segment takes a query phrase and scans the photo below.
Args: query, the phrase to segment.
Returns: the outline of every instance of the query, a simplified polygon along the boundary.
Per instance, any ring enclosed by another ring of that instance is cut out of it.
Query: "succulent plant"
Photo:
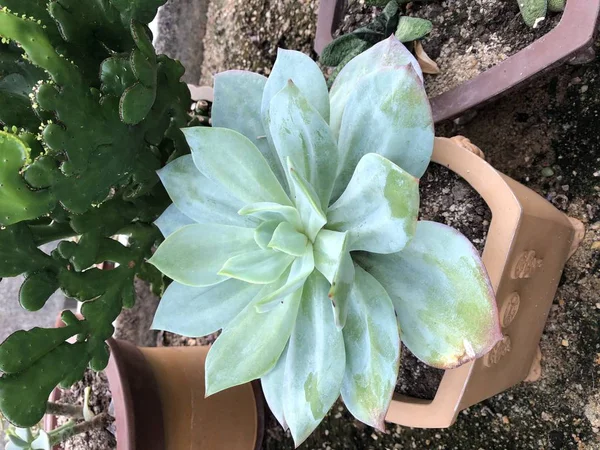
[[[439,368],[455,367],[488,351],[500,337],[494,295],[480,257],[468,240],[452,228],[438,223],[417,220],[419,205],[418,179],[426,170],[435,140],[432,118],[419,67],[410,52],[393,36],[351,60],[339,75],[329,94],[319,67],[308,57],[295,51],[280,50],[269,78],[245,71],[228,71],[215,76],[212,128],[183,129],[193,154],[178,158],[158,172],[173,202],[156,223],[166,238],[149,261],[173,280],[161,301],[152,327],[190,336],[201,336],[223,329],[206,359],[206,395],[259,378],[271,409],[283,427],[289,427],[297,445],[307,438],[340,395],[354,417],[380,429],[396,383],[400,353],[400,339],[420,360]]]
[[[22,428],[14,427],[9,428],[6,432],[7,443],[6,450],[51,450],[57,445],[76,435],[100,428],[106,425],[109,417],[107,413],[102,413],[96,416],[90,408],[89,403],[91,387],[87,386],[84,391],[84,395],[83,406],[48,402],[47,407],[47,413],[59,416],[67,416],[73,418],[64,424],[48,432],[42,429],[37,430],[37,427]],[[78,419],[83,419],[83,422],[78,422]]]
[[[370,47],[394,34],[398,40],[404,43],[421,39],[431,31],[432,25],[429,20],[408,16],[403,16],[400,5],[408,2],[400,0],[391,0],[381,1],[375,0],[367,3],[373,6],[384,7],[383,11],[370,23],[347,34],[341,35],[330,43],[324,48],[319,61],[326,66],[336,67],[329,78],[329,84],[333,83],[337,75],[350,60]]]
[[[517,0],[523,19],[527,25],[536,29],[540,22],[546,18],[547,11],[555,12],[559,12],[563,11],[566,5],[566,0]]]
[[[50,438],[47,433],[43,430],[36,431],[30,428],[15,428],[13,429],[9,429],[6,434],[7,439],[7,443],[4,450],[51,450]]]
[[[18,331],[6,339],[0,347],[0,410],[16,426],[27,427],[36,424],[44,413],[49,392],[59,383],[67,387],[81,377],[86,366],[101,370],[109,359],[105,341],[114,333],[112,324],[122,309],[134,303],[133,279],[136,275],[150,279],[159,290],[163,276],[145,260],[161,233],[152,223],[170,203],[155,171],[171,159],[190,152],[180,128],[187,123],[186,111],[192,102],[186,85],[179,80],[184,71],[180,63],[155,53],[147,25],[163,0],[59,0],[0,0],[0,125],[0,152],[4,162],[0,170],[0,277],[26,276],[19,295],[21,305],[28,310],[39,310],[57,288],[83,303],[81,310],[84,320],[78,321],[71,312],[63,314],[64,328]],[[50,256],[39,249],[40,245],[65,238]],[[93,267],[106,261],[117,263],[118,267],[108,272]],[[113,235],[127,236],[128,244],[121,244]],[[77,334],[77,343],[64,342]]]

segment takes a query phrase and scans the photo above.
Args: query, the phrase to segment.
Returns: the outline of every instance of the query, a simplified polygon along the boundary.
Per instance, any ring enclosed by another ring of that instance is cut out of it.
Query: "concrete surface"
[[[169,0],[159,11],[157,19],[150,27],[155,31],[154,43],[158,53],[163,53],[172,58],[179,60],[186,68],[186,72],[183,78],[187,83],[198,84],[201,74],[201,67],[203,60],[203,39],[206,31],[208,0]]]

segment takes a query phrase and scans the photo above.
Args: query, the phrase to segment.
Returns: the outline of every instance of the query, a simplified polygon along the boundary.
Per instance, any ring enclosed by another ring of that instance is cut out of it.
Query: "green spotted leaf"
[[[405,249],[395,254],[385,255],[362,253],[357,256],[359,263],[381,283],[393,301],[402,335],[402,341],[412,353],[429,365],[439,368],[452,368],[483,355],[490,350],[501,337],[495,298],[484,266],[477,252],[470,242],[456,230],[436,222],[420,221],[414,238]]]

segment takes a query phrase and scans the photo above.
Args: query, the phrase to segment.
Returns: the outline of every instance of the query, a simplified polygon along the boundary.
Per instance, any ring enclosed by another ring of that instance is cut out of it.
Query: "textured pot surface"
[[[504,338],[484,357],[455,369],[446,371],[434,399],[430,401],[395,395],[385,420],[407,426],[426,428],[443,428],[451,425],[461,410],[499,393],[524,380],[531,369],[565,262],[581,239],[569,218],[536,193],[497,171],[482,158],[483,153],[466,139],[458,137],[452,139],[436,138],[432,162],[445,166],[465,179],[483,198],[492,212],[492,218],[483,254],[483,260],[495,291]]]
[[[114,398],[117,433],[117,450],[137,450],[141,449],[172,450],[188,449],[201,450],[257,450],[262,442],[263,414],[260,393],[255,391],[250,383],[204,398],[204,364],[209,347],[147,348],[138,348],[128,342],[111,340],[109,344],[111,348],[111,360],[107,369],[107,374]]]

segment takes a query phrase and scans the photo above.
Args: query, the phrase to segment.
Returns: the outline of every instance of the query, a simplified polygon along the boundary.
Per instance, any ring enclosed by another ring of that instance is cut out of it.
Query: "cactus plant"
[[[147,25],[163,0],[110,0],[99,2],[92,0],[0,0],[0,121],[5,130],[0,132],[0,153],[5,161],[0,169],[0,277],[13,277],[22,274],[26,277],[20,291],[20,304],[28,310],[39,310],[57,288],[82,302],[82,322],[69,313],[63,314],[64,328],[17,331],[0,346],[0,411],[16,426],[27,427],[36,424],[45,412],[47,396],[58,383],[66,387],[80,378],[87,365],[99,371],[108,363],[108,350],[104,341],[112,335],[114,321],[123,307],[130,307],[134,301],[133,279],[136,275],[152,281],[157,292],[161,291],[162,275],[145,261],[161,234],[152,223],[170,202],[154,171],[173,159],[190,151],[179,128],[188,122],[186,111],[191,103],[188,88],[181,80],[183,66],[163,55],[156,55]],[[38,249],[39,245],[65,238],[50,256]],[[93,266],[108,261],[118,264],[114,270],[102,271]],[[127,244],[120,243],[113,235],[127,236]],[[75,344],[65,341],[77,335]]]
[[[383,6],[383,11],[372,22],[347,34],[338,37],[325,47],[319,61],[326,66],[336,67],[330,76],[328,81],[330,85],[334,82],[337,75],[350,60],[373,45],[387,38],[393,33],[403,43],[410,42],[421,39],[431,31],[432,25],[430,21],[424,19],[407,16],[402,16],[400,5],[407,2],[402,0],[381,1],[375,0],[367,3],[373,6]]]
[[[158,173],[173,202],[156,223],[166,238],[149,261],[173,280],[161,301],[152,327],[190,336],[201,336],[223,329],[206,359],[206,395],[259,378],[272,411],[283,426],[288,427],[298,445],[316,428],[339,395],[357,419],[380,429],[397,380],[401,341],[422,361],[439,368],[455,367],[487,352],[501,337],[494,297],[483,263],[469,241],[452,228],[438,223],[417,221],[419,202],[418,179],[425,171],[432,153],[434,138],[432,117],[418,64],[410,52],[393,36],[355,57],[340,73],[329,94],[319,67],[306,55],[281,49],[268,79],[250,72],[231,71],[216,75],[212,111],[213,128],[188,128],[183,130],[193,153],[170,163]]]

